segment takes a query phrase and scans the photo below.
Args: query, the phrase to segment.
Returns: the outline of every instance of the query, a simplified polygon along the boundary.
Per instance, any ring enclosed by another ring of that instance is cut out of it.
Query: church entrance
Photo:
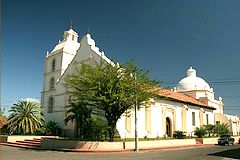
[[[171,137],[171,121],[169,117],[167,117],[166,120],[166,135],[167,137]]]

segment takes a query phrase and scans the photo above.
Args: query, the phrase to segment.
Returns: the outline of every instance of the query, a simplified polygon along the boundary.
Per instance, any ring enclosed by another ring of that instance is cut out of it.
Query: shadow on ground
[[[240,159],[240,148],[236,148],[238,149],[232,149],[220,152],[217,152],[212,154],[208,154],[208,155],[221,157],[232,158],[236,159]]]

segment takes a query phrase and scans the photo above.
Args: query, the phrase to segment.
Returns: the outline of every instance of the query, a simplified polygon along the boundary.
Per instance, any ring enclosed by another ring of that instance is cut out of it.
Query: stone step
[[[10,142],[6,143],[1,143],[1,145],[13,147],[25,148],[32,149],[36,149],[41,147],[39,145],[33,146],[24,145],[13,143],[8,143]]]
[[[41,139],[31,139],[33,140],[29,139],[25,139],[24,141],[28,141],[33,142],[31,141],[37,142],[41,142]]]
[[[13,142],[16,143],[29,144],[33,144],[40,145],[41,143],[42,142],[29,141],[15,141],[17,142]]]
[[[33,144],[29,143],[15,142],[8,142],[8,144],[15,145],[29,146],[31,146],[35,147],[36,146],[40,146],[40,144]]]
[[[32,144],[41,144],[41,141],[17,141],[15,142],[19,143]]]
[[[41,141],[41,138],[33,138],[34,141]]]
[[[42,139],[36,138],[32,139],[26,139],[23,141],[9,142],[5,143],[1,143],[1,145],[3,145],[13,147],[25,148],[34,149],[40,148],[41,140]]]

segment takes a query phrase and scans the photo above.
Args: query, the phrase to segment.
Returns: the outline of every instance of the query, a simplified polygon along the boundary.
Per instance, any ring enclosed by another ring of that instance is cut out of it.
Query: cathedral
[[[138,133],[139,137],[147,137],[151,138],[158,137],[172,137],[175,130],[176,131],[184,131],[189,136],[193,136],[195,128],[204,125],[210,124],[225,123],[229,124],[231,132],[235,135],[239,135],[240,129],[240,124],[239,117],[225,114],[223,112],[223,105],[222,98],[215,99],[213,90],[205,80],[197,76],[197,71],[191,67],[186,72],[186,77],[179,81],[177,85],[172,90],[160,89],[155,93],[161,98],[157,99],[150,99],[150,107],[142,106],[138,111]],[[57,122],[59,126],[63,129],[65,134],[72,134],[75,125],[69,122],[67,126],[64,123],[66,108],[71,102],[72,98],[66,87],[64,85],[64,79],[69,75],[75,72],[76,68],[80,67],[82,63],[92,64],[95,62],[99,62],[102,60],[110,63],[111,61],[96,45],[90,34],[85,34],[78,42],[78,34],[72,28],[64,32],[62,40],[58,42],[51,52],[46,53],[44,69],[43,88],[41,95],[41,105],[44,109],[45,119]],[[134,130],[134,111],[130,109],[130,115],[122,115],[122,116],[117,123],[117,129],[121,138],[133,138],[135,133]]]

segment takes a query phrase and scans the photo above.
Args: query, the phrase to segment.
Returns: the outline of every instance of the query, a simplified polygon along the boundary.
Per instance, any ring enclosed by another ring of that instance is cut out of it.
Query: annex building
[[[215,99],[213,90],[205,80],[197,76],[196,70],[191,67],[187,70],[187,76],[180,81],[173,90],[159,89],[156,93],[162,98],[150,100],[150,106],[143,106],[138,112],[138,133],[139,137],[155,137],[172,136],[175,131],[185,131],[188,136],[193,135],[196,127],[208,124],[225,123],[229,124],[231,132],[235,135],[238,135],[240,131],[240,124],[239,117],[223,114],[223,105],[222,98]],[[85,34],[78,42],[78,33],[71,29],[64,32],[63,39],[56,44],[52,51],[46,53],[44,70],[43,87],[41,94],[41,105],[44,109],[44,113],[46,120],[56,121],[62,129],[64,129],[66,134],[70,134],[74,128],[74,124],[70,123],[65,127],[64,122],[66,108],[71,102],[72,98],[68,90],[64,85],[64,80],[66,76],[75,72],[78,67],[83,63],[93,64],[95,62],[99,62],[103,60],[109,63],[112,61],[95,45],[95,41],[91,38],[90,34]],[[134,112],[131,110],[129,115],[122,115],[117,124],[117,130],[122,138],[130,138],[134,137]]]

